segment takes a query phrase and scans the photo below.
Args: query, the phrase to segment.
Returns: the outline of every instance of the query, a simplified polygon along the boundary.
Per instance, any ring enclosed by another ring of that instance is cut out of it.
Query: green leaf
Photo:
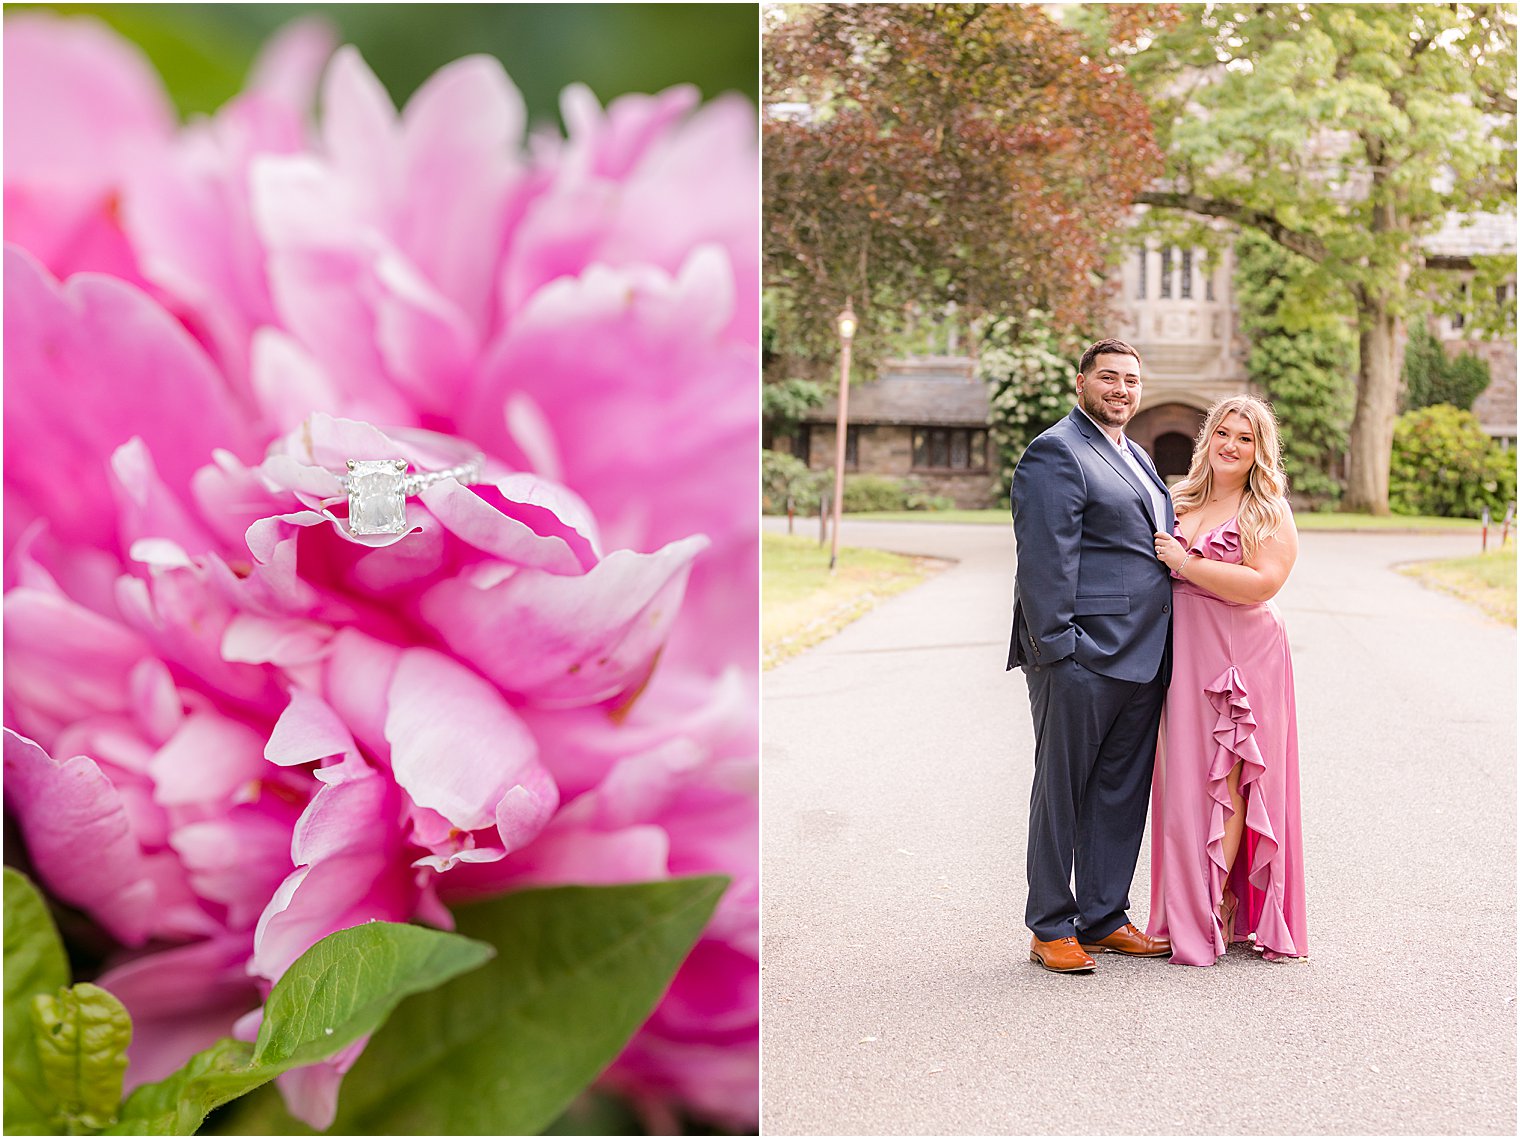
[[[496,954],[491,944],[418,926],[373,922],[328,936],[309,950],[272,990],[255,1048],[254,1061],[266,1066],[297,1067],[317,1061],[379,1028],[391,1011],[405,997],[432,989],[452,978],[478,968]]]
[[[60,938],[39,892],[23,875],[8,866],[4,870],[4,1131],[9,1134],[59,1134],[52,1120],[53,1100],[46,1088],[35,1043],[31,1009],[33,997],[56,992],[69,984],[69,969]]]
[[[192,1135],[209,1111],[258,1087],[279,1074],[279,1070],[252,1065],[253,1045],[225,1038],[193,1057],[180,1069],[164,1080],[139,1087],[124,1104],[118,1123],[107,1130],[107,1134],[165,1135]]]
[[[41,993],[32,997],[32,1017],[43,1078],[54,1104],[54,1118],[70,1134],[100,1131],[114,1122],[120,1102],[132,1029],[130,1014],[115,996],[94,984],[82,983],[53,994]]]
[[[333,1130],[344,1134],[536,1134],[552,1122],[615,1057],[649,1015],[709,919],[728,880],[706,877],[608,887],[568,887],[523,891],[459,910],[459,931],[496,945],[499,954],[489,965],[402,1007],[371,1043],[345,1081]]]
[[[302,955],[281,978],[270,994],[256,1044],[224,1040],[195,1056],[181,1069],[161,1082],[138,1088],[128,1100],[113,1134],[191,1135],[212,1109],[239,1097],[288,1070],[320,1061],[378,1028],[403,998],[432,988],[480,966],[495,953],[491,946],[454,934],[402,924],[373,922],[330,934]]]

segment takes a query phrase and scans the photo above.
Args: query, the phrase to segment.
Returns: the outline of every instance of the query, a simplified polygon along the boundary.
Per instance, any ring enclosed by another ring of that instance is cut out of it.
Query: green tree
[[[1215,4],[1184,7],[1184,17],[1140,49],[1114,48],[1148,96],[1168,165],[1163,183],[1137,196],[1138,202],[1256,229],[1314,264],[1322,293],[1348,296],[1355,309],[1359,344],[1356,401],[1349,435],[1350,465],[1347,506],[1386,514],[1393,423],[1397,410],[1404,326],[1413,300],[1435,289],[1451,297],[1459,268],[1476,272],[1474,295],[1486,295],[1514,269],[1514,256],[1477,259],[1425,256],[1420,243],[1453,213],[1513,212],[1515,200],[1515,11],[1512,5],[1436,4]],[[1496,328],[1504,317],[1492,312],[1484,323]]]
[[[812,471],[797,456],[768,449],[762,451],[762,511],[767,514],[800,513],[806,514],[818,511],[823,486],[830,477],[830,472]]]
[[[1063,417],[1072,407],[1075,363],[1082,350],[1071,338],[1062,339],[1052,329],[1045,314],[1034,309],[1021,323],[1007,318],[992,319],[982,328],[975,375],[989,386],[989,433],[996,449],[1001,492],[1005,497],[1010,490],[1013,472],[1025,448],[1040,433]]]
[[[1444,347],[1422,322],[1411,326],[1404,362],[1404,394],[1402,404],[1404,411],[1439,404],[1448,404],[1463,410],[1471,410],[1473,403],[1490,382],[1491,376],[1488,364],[1471,352],[1463,352],[1454,359],[1448,356]]]
[[[1356,371],[1356,342],[1352,330],[1355,321],[1349,303],[1327,309],[1313,293],[1314,264],[1252,231],[1245,231],[1236,244],[1234,284],[1242,331],[1252,344],[1246,364],[1249,377],[1272,404],[1280,425],[1283,465],[1298,501],[1334,502],[1344,489],[1338,471],[1346,446]]]
[[[953,301],[964,316],[1042,308],[1064,324],[1085,323],[1109,303],[1100,274],[1124,237],[1132,198],[1160,168],[1144,103],[1119,69],[1087,51],[1082,37],[1037,6],[990,4],[777,5],[766,9],[763,60],[763,210],[766,284],[789,292],[789,339],[799,353],[833,358],[833,316],[849,297],[861,318],[860,359],[875,352],[871,340],[891,328],[908,300],[939,308]]]
[[[1502,450],[1484,432],[1473,414],[1442,403],[1405,413],[1397,419],[1394,432],[1390,500],[1394,513],[1477,518],[1485,505],[1498,516],[1516,496],[1515,452]]]

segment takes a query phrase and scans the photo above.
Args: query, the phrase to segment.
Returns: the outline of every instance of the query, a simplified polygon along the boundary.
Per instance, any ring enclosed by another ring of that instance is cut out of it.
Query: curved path
[[[1516,1134],[1515,631],[1389,569],[1393,563],[1475,553],[1475,536],[1304,533],[1298,567],[1278,600],[1288,624],[1298,682],[1311,963],[1272,965],[1240,945],[1211,970],[1104,955],[1094,975],[1058,977],[1027,962],[1023,867],[1033,739],[1022,674],[1005,672],[1013,561],[1012,527],[846,522],[843,542],[958,559],[956,567],[887,602],[828,642],[765,674],[763,696],[763,1131],[768,1134]],[[1147,844],[1133,884],[1131,916],[1143,927],[1149,893]]]

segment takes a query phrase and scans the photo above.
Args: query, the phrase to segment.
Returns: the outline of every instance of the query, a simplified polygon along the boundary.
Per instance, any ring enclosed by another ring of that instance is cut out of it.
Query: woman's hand
[[[1162,532],[1156,532],[1154,536],[1156,553],[1157,557],[1171,570],[1175,571],[1182,563],[1187,554],[1186,548],[1172,535]]]

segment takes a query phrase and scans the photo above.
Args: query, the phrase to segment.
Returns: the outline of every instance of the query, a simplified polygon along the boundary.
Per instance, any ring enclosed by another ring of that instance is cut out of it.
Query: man
[[[1036,743],[1028,844],[1026,925],[1032,930],[1031,960],[1060,973],[1091,972],[1098,951],[1160,957],[1170,953],[1169,942],[1142,934],[1127,918],[1128,894],[1144,829],[1162,703],[1170,662],[1171,586],[1167,568],[1156,558],[1154,534],[1172,531],[1174,517],[1168,493],[1148,456],[1123,434],[1142,397],[1141,363],[1134,347],[1108,338],[1090,346],[1082,356],[1076,381],[1077,408],[1029,444],[1014,473],[1011,498],[1017,550],[1013,633],[1008,668],[1023,666],[1030,697]]]

